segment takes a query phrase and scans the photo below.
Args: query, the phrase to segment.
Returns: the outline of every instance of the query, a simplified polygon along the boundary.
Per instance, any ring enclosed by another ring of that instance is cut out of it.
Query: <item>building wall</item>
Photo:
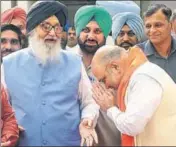
[[[84,5],[88,5],[95,4],[95,1],[97,0],[58,0],[61,2],[65,4],[68,8],[69,14],[68,13],[69,20],[71,25],[73,25],[74,21],[74,16],[76,12],[80,7]],[[3,0],[5,1],[1,1],[1,13],[6,10],[12,7],[13,7],[14,4],[16,4],[21,7],[27,12],[30,6],[35,2],[34,0],[32,1],[18,0],[16,3],[14,0],[8,1]],[[166,5],[172,9],[172,10],[176,8],[176,1],[155,1],[147,0],[149,1],[140,0],[136,0],[138,1],[133,1],[135,2],[140,6],[141,10],[141,16],[143,16],[143,14],[147,9],[150,4],[162,3]]]

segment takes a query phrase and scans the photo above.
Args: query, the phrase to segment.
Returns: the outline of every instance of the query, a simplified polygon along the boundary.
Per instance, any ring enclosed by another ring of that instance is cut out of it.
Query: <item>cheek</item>
[[[98,44],[102,44],[104,41],[104,36],[101,34],[97,36],[97,38]]]
[[[136,44],[138,41],[136,36],[132,37],[130,39],[133,44]]]
[[[79,36],[79,39],[83,42],[86,40],[88,35],[83,32],[81,32]]]
[[[46,33],[38,27],[36,29],[36,33],[37,33],[39,38],[42,39],[44,39],[46,37]]]
[[[120,44],[121,42],[121,37],[120,39],[119,35],[115,41],[116,45]]]

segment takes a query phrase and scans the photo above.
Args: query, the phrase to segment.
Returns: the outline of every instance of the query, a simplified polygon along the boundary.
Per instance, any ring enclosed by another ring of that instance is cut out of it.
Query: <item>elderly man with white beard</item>
[[[60,43],[62,28],[66,23],[67,17],[67,7],[61,3],[54,1],[39,1],[32,5],[27,15],[27,31],[29,35],[29,40],[30,44],[28,48],[14,53],[3,59],[2,72],[1,74],[2,82],[6,85],[12,106],[15,110],[15,114],[19,125],[25,129],[20,135],[19,146],[77,146],[82,145],[85,143],[89,146],[93,144],[93,141],[97,142],[97,137],[94,129],[99,112],[99,107],[92,98],[91,85],[82,63],[81,58],[75,54],[61,50]]]

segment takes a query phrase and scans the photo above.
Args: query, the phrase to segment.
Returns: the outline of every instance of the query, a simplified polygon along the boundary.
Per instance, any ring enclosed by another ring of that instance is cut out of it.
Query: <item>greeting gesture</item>
[[[108,111],[106,110],[112,107],[116,105],[115,104],[114,94],[112,90],[113,89],[106,89],[105,85],[103,83],[99,82],[95,82],[93,85],[93,97],[96,102],[100,107],[103,111]]]

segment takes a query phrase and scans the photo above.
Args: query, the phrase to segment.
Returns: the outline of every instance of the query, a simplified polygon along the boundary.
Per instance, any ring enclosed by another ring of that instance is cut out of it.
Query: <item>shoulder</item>
[[[23,48],[25,49],[22,49],[13,53],[10,54],[4,57],[3,60],[12,60],[24,55],[27,55],[29,50],[28,48]]]

